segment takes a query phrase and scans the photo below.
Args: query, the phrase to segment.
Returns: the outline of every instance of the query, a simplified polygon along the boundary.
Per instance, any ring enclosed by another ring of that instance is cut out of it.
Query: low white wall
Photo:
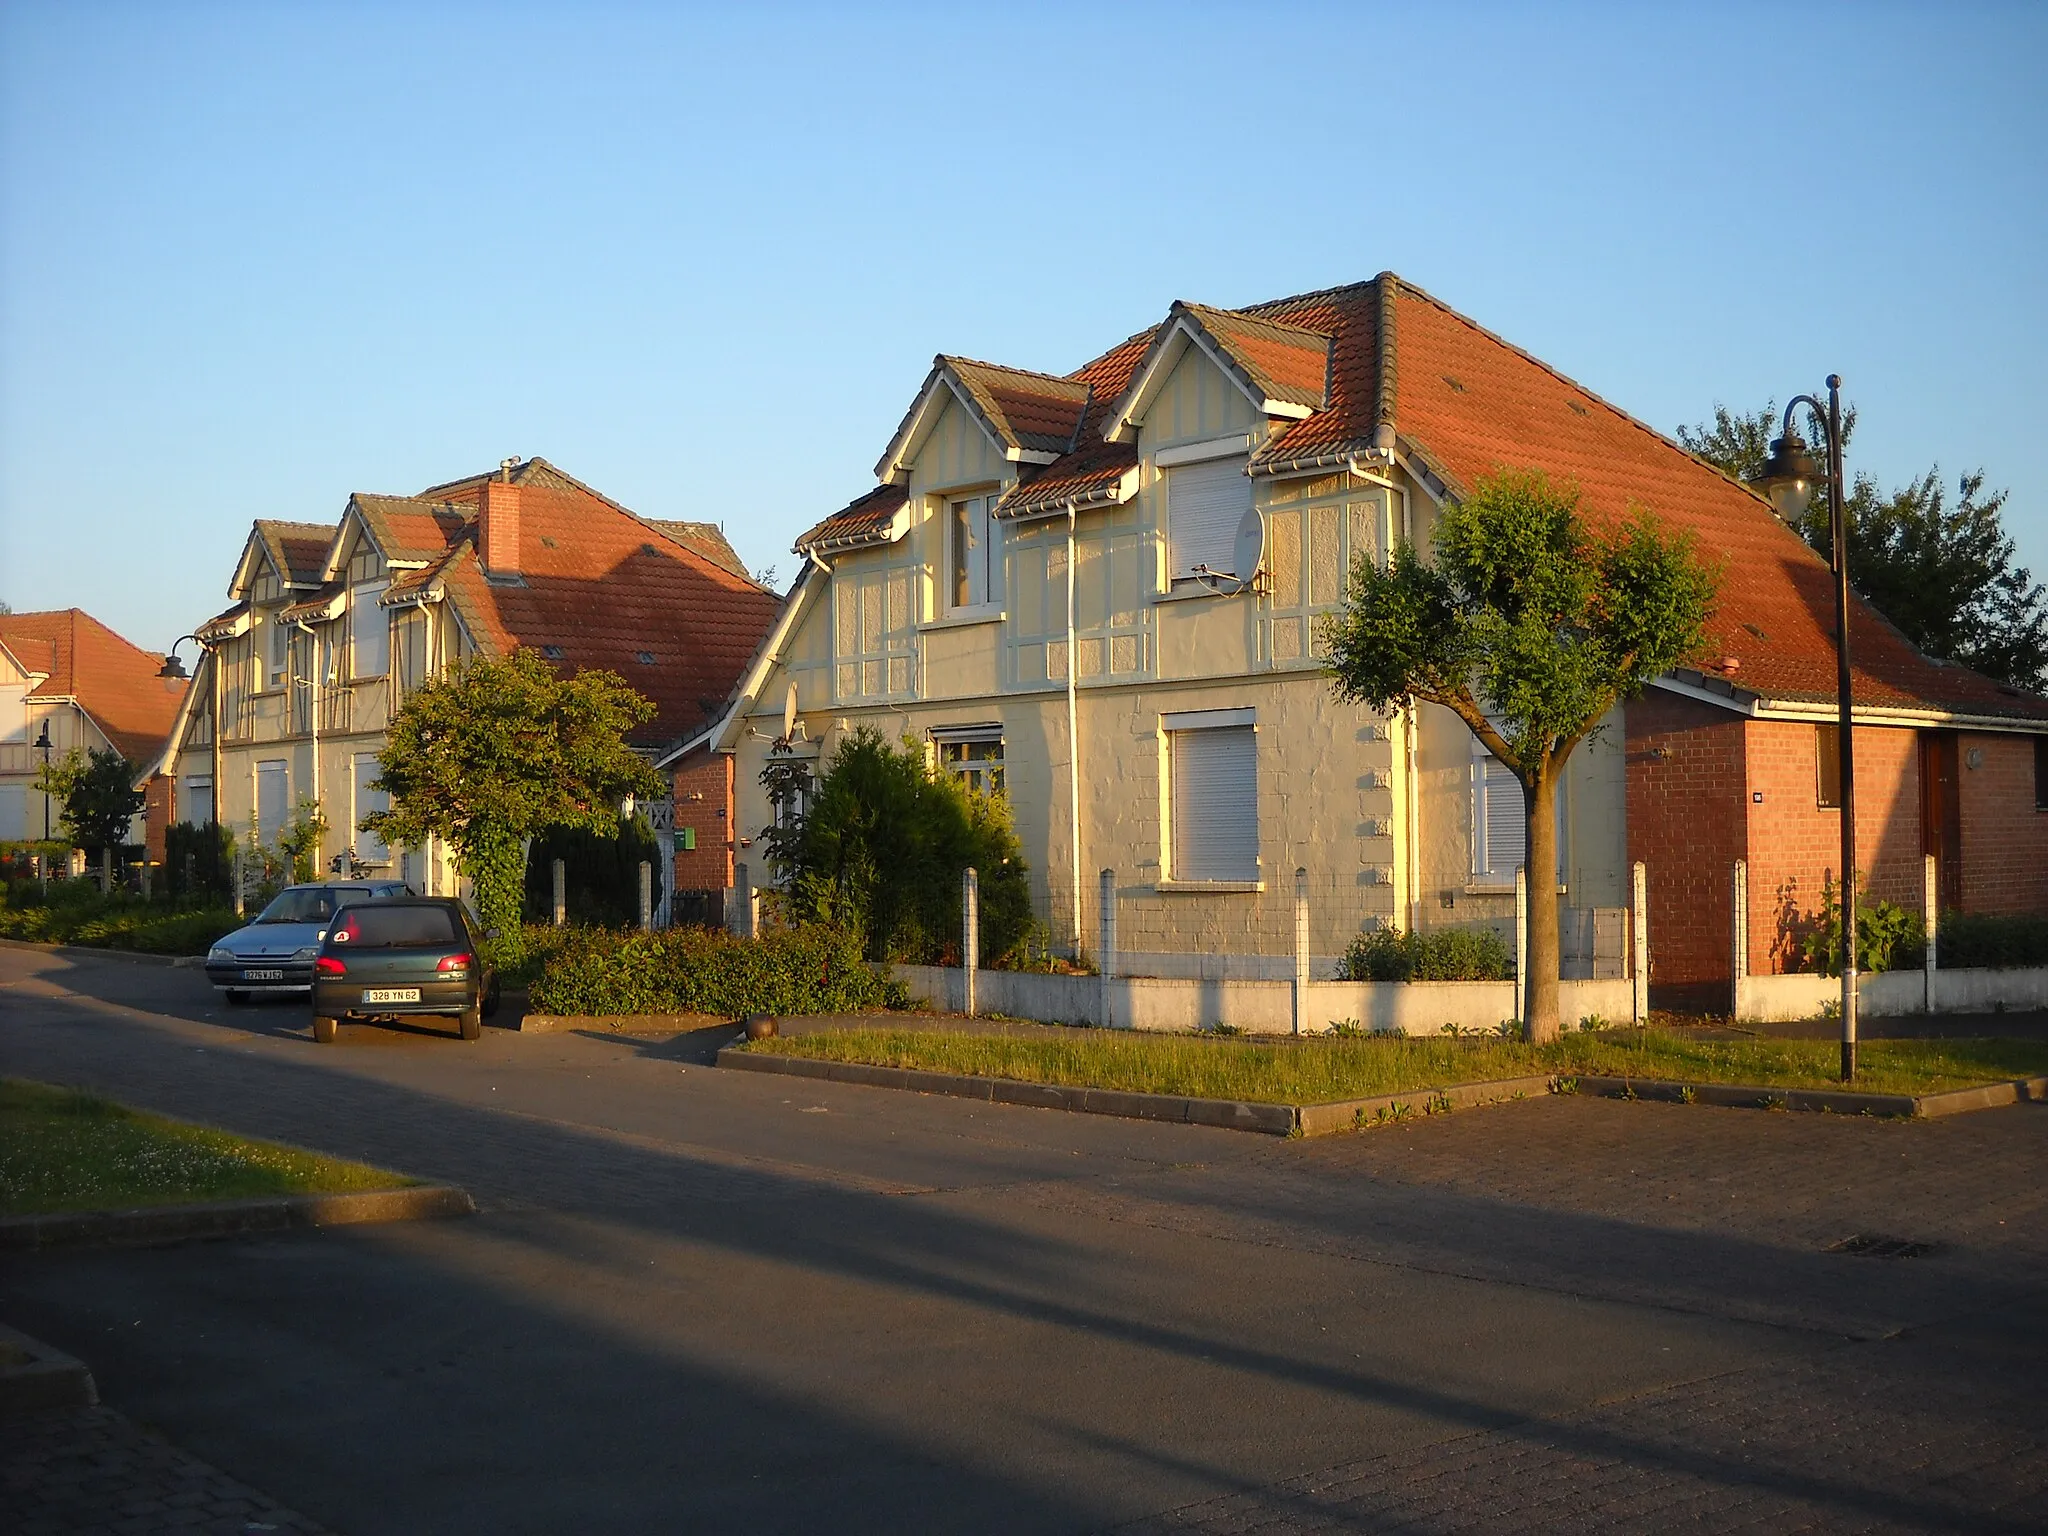
[[[1307,1028],[1316,1033],[1347,1019],[1373,1031],[1422,1035],[1440,1033],[1445,1024],[1488,1030],[1514,1014],[1514,985],[1509,982],[1422,982],[1401,984],[1314,981],[1308,987]],[[1182,1031],[1225,1024],[1252,1033],[1289,1033],[1293,1027],[1292,981],[1166,979],[1153,977],[1118,977],[1108,982],[1110,1021],[1114,1026],[1156,1031]],[[1104,985],[1100,977],[981,970],[977,975],[978,1011],[1053,1023],[1101,1024]],[[1631,989],[1627,979],[1560,982],[1560,1013],[1568,1028],[1591,1014],[1616,1024],[1630,1019]],[[957,968],[898,965],[893,970],[916,998],[930,1006],[953,1012],[965,1007],[964,972]]]
[[[2048,1008],[2048,967],[2028,968],[1935,970],[1930,997],[1927,974],[1920,970],[1902,970],[1858,977],[1858,1012],[1880,1017],[1925,1013],[1984,1013]],[[1775,1022],[1813,1018],[1840,997],[1840,978],[1809,974],[1747,976],[1738,983],[1737,1018],[1748,1021]]]

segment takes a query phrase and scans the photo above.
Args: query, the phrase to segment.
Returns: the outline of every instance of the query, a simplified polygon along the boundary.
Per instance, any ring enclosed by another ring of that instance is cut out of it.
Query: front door
[[[1955,910],[1960,906],[1962,857],[1958,787],[1958,736],[1955,732],[1931,731],[1919,733],[1923,853],[1935,857],[1937,873],[1937,897],[1941,910]]]

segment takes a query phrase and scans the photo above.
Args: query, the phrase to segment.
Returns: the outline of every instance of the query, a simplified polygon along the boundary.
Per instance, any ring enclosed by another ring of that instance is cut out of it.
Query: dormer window
[[[389,618],[379,603],[387,588],[384,582],[359,585],[350,594],[350,638],[352,657],[351,675],[358,679],[382,677],[389,671]]]
[[[1001,493],[994,492],[946,500],[945,525],[947,584],[947,607],[951,610],[973,609],[1000,601],[1001,569],[995,554],[996,524],[992,514]]]
[[[1241,454],[1176,464],[1164,470],[1165,503],[1172,579],[1176,581],[1211,574],[1247,578],[1254,573],[1235,571],[1237,533],[1253,504],[1252,489]]]
[[[280,612],[270,617],[266,626],[269,632],[265,649],[267,660],[267,686],[272,689],[282,688],[286,681],[289,663],[290,629]]]

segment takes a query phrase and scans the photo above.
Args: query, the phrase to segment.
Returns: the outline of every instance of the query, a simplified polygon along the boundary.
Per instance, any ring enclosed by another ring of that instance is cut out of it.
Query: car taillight
[[[315,959],[315,972],[324,975],[342,976],[346,974],[346,966],[340,959],[330,956],[320,956]]]
[[[450,972],[466,970],[473,964],[473,955],[465,953],[445,957],[438,962],[437,970],[441,972]]]

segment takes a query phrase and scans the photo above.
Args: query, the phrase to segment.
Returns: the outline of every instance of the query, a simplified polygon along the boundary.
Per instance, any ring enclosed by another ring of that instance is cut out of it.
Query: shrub
[[[1920,916],[1884,899],[1857,902],[1857,963],[1861,973],[1872,974],[1917,961],[1924,950],[1924,927]],[[1824,880],[1822,906],[1818,918],[1804,942],[1804,959],[1811,968],[1827,975],[1841,975],[1841,920],[1838,888],[1831,879]]]
[[[1512,978],[1515,963],[1505,940],[1491,927],[1477,926],[1418,933],[1383,929],[1358,935],[1347,949],[1340,972],[1341,979],[1380,982],[1434,981],[1498,981]]]
[[[799,1014],[860,1011],[908,1005],[905,989],[866,963],[858,936],[842,930],[815,925],[770,932],[757,940],[740,939],[712,929],[680,928],[654,933],[564,928],[557,951],[547,960],[529,992],[534,1010],[561,1015],[705,1013],[737,1018],[750,1013]]]
[[[244,924],[230,908],[138,899],[119,894],[101,897],[86,880],[52,883],[49,904],[0,906],[0,937],[171,955],[202,955],[214,941]]]
[[[2048,966],[2048,914],[1993,915],[1952,912],[1942,914],[1938,937],[1937,963],[1944,969],[1975,967],[2011,967]]]
[[[550,827],[536,836],[529,848],[525,875],[524,910],[528,923],[551,922],[553,902],[553,860],[560,858],[565,864],[565,903],[568,922],[579,925],[624,927],[637,924],[639,912],[638,866],[643,861],[652,865],[656,897],[662,887],[662,859],[651,825],[645,814],[621,819],[616,829],[607,835],[582,827]]]
[[[234,838],[227,827],[218,823],[196,824],[185,820],[167,827],[164,866],[165,893],[175,898],[200,897],[232,898]]]

